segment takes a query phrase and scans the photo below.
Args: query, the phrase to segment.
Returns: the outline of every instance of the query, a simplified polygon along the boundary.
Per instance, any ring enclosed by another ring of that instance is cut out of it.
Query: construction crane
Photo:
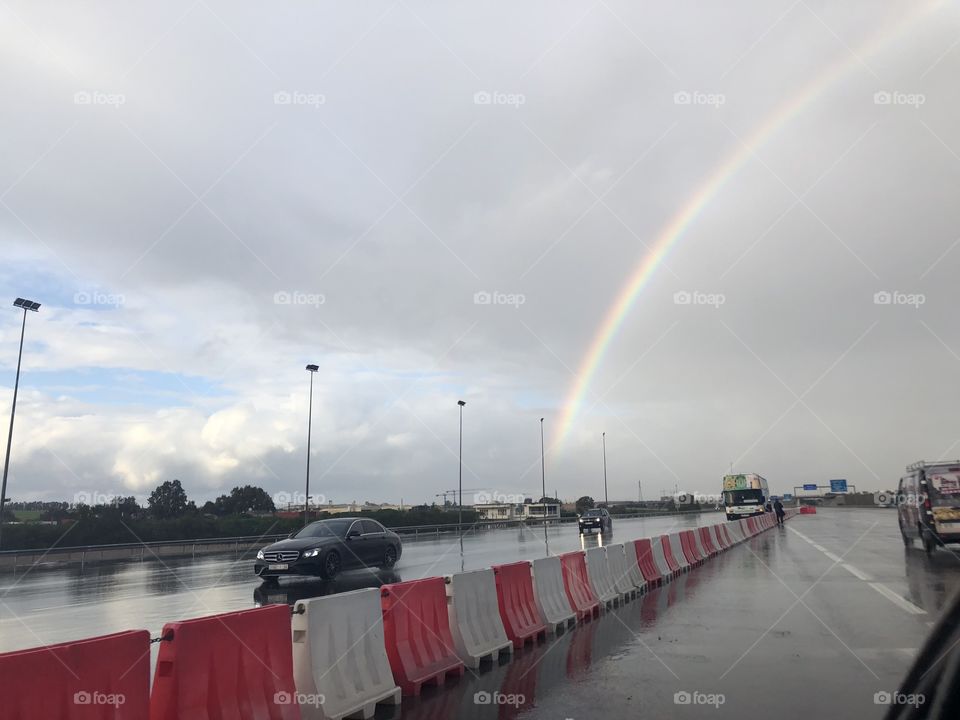
[[[443,506],[446,506],[447,502],[447,495],[451,496],[456,501],[460,489],[452,489],[443,491],[434,495],[434,497],[443,497]],[[489,492],[489,488],[463,488],[462,493],[485,492]]]

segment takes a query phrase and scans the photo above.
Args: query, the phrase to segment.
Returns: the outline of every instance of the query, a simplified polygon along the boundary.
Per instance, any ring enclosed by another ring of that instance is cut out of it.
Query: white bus
[[[723,496],[727,520],[734,520],[762,514],[766,512],[766,506],[770,499],[768,484],[765,478],[757,474],[751,473],[726,475],[723,479]]]

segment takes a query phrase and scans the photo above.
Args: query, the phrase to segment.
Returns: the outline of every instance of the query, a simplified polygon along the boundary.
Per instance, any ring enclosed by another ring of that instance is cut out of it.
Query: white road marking
[[[842,567],[848,571],[860,580],[869,582],[873,579],[868,575],[862,571],[851,565],[847,563],[843,563]]]
[[[873,582],[868,584],[873,588],[897,605],[909,613],[914,614],[926,614],[926,611],[891,590],[881,583],[877,583]]]
[[[865,582],[882,595],[902,609],[913,615],[926,614],[925,610],[896,593],[882,583],[872,582],[870,576],[848,563],[844,562],[842,558],[830,552],[799,531],[790,526],[789,530],[821,552],[834,562],[838,564],[857,578]],[[931,627],[934,623],[928,623]]]

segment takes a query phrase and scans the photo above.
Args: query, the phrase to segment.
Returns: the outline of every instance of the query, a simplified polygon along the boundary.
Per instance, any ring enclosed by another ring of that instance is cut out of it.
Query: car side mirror
[[[352,530],[347,533],[346,539],[350,539],[361,536],[361,532],[358,530]]]

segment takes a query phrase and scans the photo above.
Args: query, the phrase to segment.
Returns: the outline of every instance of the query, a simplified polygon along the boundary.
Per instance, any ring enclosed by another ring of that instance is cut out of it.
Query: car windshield
[[[344,537],[353,520],[326,520],[313,523],[305,527],[295,534],[294,538],[327,537]]]
[[[602,517],[602,512],[598,509],[592,509],[586,511],[583,516],[586,517]]]
[[[763,504],[763,494],[762,490],[756,489],[746,489],[747,490],[724,491],[725,504],[729,506],[755,504]]]

